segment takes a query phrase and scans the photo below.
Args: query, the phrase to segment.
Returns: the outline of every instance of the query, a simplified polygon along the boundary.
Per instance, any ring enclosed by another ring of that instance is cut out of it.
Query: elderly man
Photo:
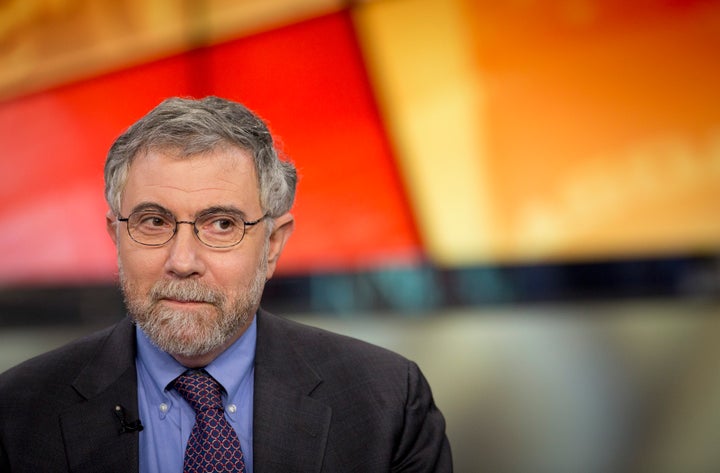
[[[243,105],[211,96],[203,100],[167,99],[126,131],[110,148],[105,167],[108,233],[116,245],[120,279],[129,317],[108,329],[31,360],[0,375],[0,472],[305,472],[450,472],[452,465],[443,416],[435,406],[429,386],[415,363],[378,347],[282,319],[259,308],[264,285],[273,274],[294,225],[292,210],[297,176],[291,163],[280,160],[266,124]]]

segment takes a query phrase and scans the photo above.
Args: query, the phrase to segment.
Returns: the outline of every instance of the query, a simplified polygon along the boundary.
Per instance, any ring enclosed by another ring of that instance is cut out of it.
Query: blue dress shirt
[[[137,368],[139,416],[144,427],[139,440],[139,473],[182,473],[185,448],[195,420],[195,414],[192,408],[169,384],[187,369],[168,354],[155,346],[141,329],[137,328]],[[253,452],[252,448],[254,365],[256,338],[256,317],[247,330],[238,340],[207,366],[205,370],[224,387],[223,401],[226,417],[238,435],[244,456],[247,473],[253,473]]]

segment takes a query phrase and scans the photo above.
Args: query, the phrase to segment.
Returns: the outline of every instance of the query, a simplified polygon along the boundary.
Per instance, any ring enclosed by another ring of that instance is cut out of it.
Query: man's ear
[[[291,234],[294,229],[294,218],[290,213],[286,213],[274,219],[274,228],[269,238],[268,247],[268,261],[266,279],[270,279],[274,273],[281,253]]]
[[[114,214],[112,210],[109,210],[106,215],[106,230],[114,244],[117,246],[118,242],[117,231],[117,221]]]

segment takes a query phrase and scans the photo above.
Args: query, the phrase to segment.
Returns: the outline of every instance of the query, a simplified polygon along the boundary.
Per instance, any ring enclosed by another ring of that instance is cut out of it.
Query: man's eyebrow
[[[235,216],[239,216],[241,218],[246,218],[246,213],[234,206],[230,205],[231,206],[213,206],[202,210],[196,213],[196,217],[215,214],[226,214]]]
[[[131,213],[142,211],[157,211],[164,214],[171,215],[173,214],[167,209],[159,204],[152,202],[143,202],[138,204],[132,209]]]

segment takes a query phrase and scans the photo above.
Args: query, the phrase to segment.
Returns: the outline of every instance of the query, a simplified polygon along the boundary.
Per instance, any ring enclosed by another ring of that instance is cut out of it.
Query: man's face
[[[269,218],[247,229],[239,245],[224,249],[209,248],[198,240],[191,225],[179,224],[176,235],[165,245],[157,247],[144,246],[132,240],[127,231],[127,223],[118,221],[108,213],[108,230],[117,247],[121,283],[130,314],[155,344],[185,364],[207,364],[242,334],[257,310],[265,281],[272,276],[281,250],[292,229],[292,216],[287,214],[275,219],[275,229],[268,238]],[[245,221],[254,221],[263,216],[254,164],[250,154],[237,148],[225,147],[208,153],[187,158],[179,158],[165,152],[151,152],[137,157],[130,167],[121,202],[121,216],[126,217],[140,208],[150,207],[171,213],[177,221],[195,221],[198,215],[215,208],[233,209],[240,212]]]

